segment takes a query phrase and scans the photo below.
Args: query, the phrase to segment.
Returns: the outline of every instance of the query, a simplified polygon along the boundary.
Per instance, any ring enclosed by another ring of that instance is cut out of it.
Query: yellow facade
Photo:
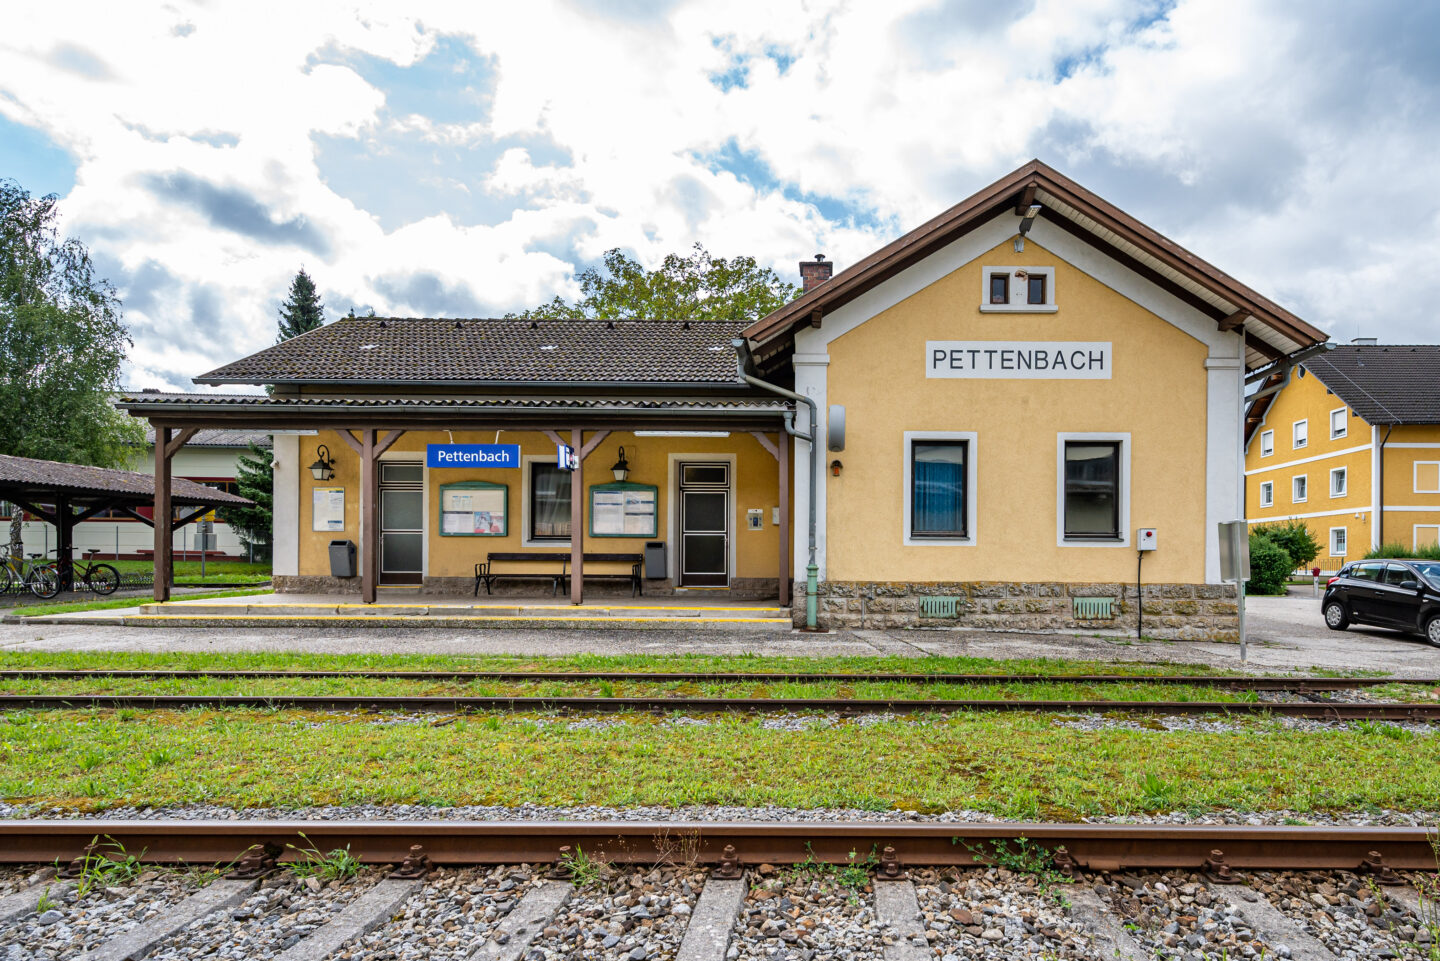
[[[1381,543],[1398,544],[1407,550],[1433,543],[1440,534],[1440,425],[1411,425],[1375,428],[1357,415],[1315,375],[1298,367],[1285,387],[1277,393],[1246,447],[1246,515],[1252,526],[1300,518],[1323,547],[1314,564],[1332,571],[1347,561],[1359,558]],[[1375,490],[1378,472],[1383,474],[1383,526],[1377,527]],[[1332,437],[1332,413],[1343,410],[1344,435]],[[1295,424],[1306,424],[1306,445],[1295,447]],[[1344,471],[1344,493],[1336,491],[1335,471]],[[1296,499],[1296,481],[1304,477],[1304,500]],[[1434,492],[1428,491],[1434,462]]]
[[[585,551],[599,553],[641,553],[647,540],[671,541],[675,490],[674,463],[726,459],[733,463],[729,519],[733,543],[731,579],[775,579],[778,575],[781,531],[774,518],[779,489],[778,460],[748,432],[733,432],[727,437],[636,436],[628,431],[609,433],[583,464],[584,488],[612,482],[618,447],[623,444],[630,467],[629,482],[657,486],[657,537],[590,537],[587,497]],[[568,551],[570,542],[528,542],[523,521],[532,459],[553,464],[556,450],[554,442],[541,432],[503,431],[498,442],[520,445],[525,467],[506,469],[425,469],[423,483],[425,511],[425,578],[469,578],[487,552]],[[301,576],[323,576],[329,573],[328,545],[332,539],[350,539],[360,544],[360,473],[358,456],[336,432],[322,432],[301,447],[303,464],[313,459],[313,444],[325,444],[335,459],[335,478],[319,482],[306,470],[300,476],[298,566]],[[508,533],[504,536],[452,536],[439,531],[439,486],[461,481],[484,481],[508,486]],[[485,444],[497,442],[495,430],[448,432],[407,431],[383,456],[382,462],[424,463],[427,443]],[[313,531],[313,492],[316,487],[345,489],[345,531]],[[757,530],[748,528],[747,511],[762,510],[763,525]],[[591,572],[621,569],[597,564]],[[765,435],[772,445],[778,442],[778,434]],[[595,432],[585,432],[587,442]]]
[[[1207,345],[1031,241],[1017,254],[1008,240],[829,343],[828,402],[848,408],[847,439],[841,476],[826,475],[827,578],[834,580],[942,581],[1133,582],[1137,573],[1135,547],[1057,544],[1060,432],[1124,433],[1129,439],[1129,533],[1142,526],[1159,528],[1160,549],[1145,558],[1146,582],[1205,583]],[[907,544],[903,528],[905,432],[974,431],[976,534],[973,546]],[[940,340],[1110,342],[1114,348],[1111,380],[928,379],[921,365],[928,340]],[[981,312],[983,269],[997,265],[1053,268],[1055,312]]]

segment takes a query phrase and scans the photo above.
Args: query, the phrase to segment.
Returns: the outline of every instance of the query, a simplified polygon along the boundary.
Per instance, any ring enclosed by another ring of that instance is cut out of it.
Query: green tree
[[[110,397],[119,387],[119,372],[131,342],[113,285],[97,276],[87,248],[77,238],[61,239],[57,232],[58,202],[54,194],[35,199],[13,180],[0,180],[0,453],[99,466],[128,466],[144,439],[143,425],[113,408]],[[19,524],[12,521],[10,549],[18,552]]]
[[[1278,595],[1284,593],[1286,583],[1295,566],[1289,554],[1278,544],[1263,533],[1251,533],[1249,541],[1251,577],[1247,583],[1247,593],[1261,595]]]
[[[223,519],[234,528],[242,544],[258,560],[271,557],[273,494],[273,459],[271,451],[251,442],[246,453],[237,458],[237,483],[240,495],[254,502],[253,506],[231,506],[223,509]]]
[[[279,311],[277,344],[320,327],[324,324],[323,306],[313,281],[303,267],[295,275],[289,290],[289,296]]]
[[[617,248],[604,253],[604,273],[592,266],[576,276],[583,296],[572,305],[558,296],[548,303],[506,317],[522,319],[622,319],[629,318],[704,321],[756,320],[795,298],[800,288],[783,280],[770,269],[760,267],[753,257],[716,258],[697,243],[688,257],[673,253],[666,256],[658,269],[650,271]]]

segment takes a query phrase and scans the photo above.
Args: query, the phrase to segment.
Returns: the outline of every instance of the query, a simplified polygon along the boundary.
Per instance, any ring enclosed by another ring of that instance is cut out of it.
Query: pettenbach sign
[[[1110,379],[1112,368],[1112,342],[1011,342],[989,341],[926,341],[926,378],[1018,379]]]

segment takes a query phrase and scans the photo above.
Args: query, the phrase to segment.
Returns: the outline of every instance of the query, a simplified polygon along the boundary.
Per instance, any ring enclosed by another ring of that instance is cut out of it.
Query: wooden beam
[[[372,429],[363,429],[361,439],[361,517],[360,521],[361,587],[362,603],[371,604],[375,603],[378,575],[379,541],[378,518],[378,480],[374,452],[376,431]]]
[[[578,450],[578,455],[582,468],[584,461],[589,455],[611,432],[608,430],[600,430],[585,445],[583,448]]]
[[[363,444],[354,437],[350,429],[337,429],[336,432],[357,454],[363,455]]]
[[[1027,213],[1030,206],[1035,203],[1035,198],[1038,187],[1037,183],[1031,182],[1022,189],[1020,196],[1015,208],[1015,214],[1018,216],[1023,216]]]
[[[172,555],[171,500],[171,429],[167,427],[156,427],[153,514],[154,518],[153,591],[154,599],[158,602],[168,601],[173,573]]]
[[[579,464],[572,473],[571,490],[571,528],[570,595],[572,604],[579,605],[583,602],[583,546],[584,462],[582,454]],[[582,450],[583,432],[578,427],[571,430],[571,445],[577,452]]]
[[[778,460],[780,456],[777,446],[771,442],[766,434],[758,431],[750,431],[751,436],[776,459]],[[783,433],[780,435],[781,443],[783,443],[785,435]]]
[[[554,430],[547,429],[542,432],[558,447],[566,445],[564,439]]]
[[[87,520],[106,510],[112,509],[112,505],[106,504],[99,504],[86,509],[78,513],[74,516],[74,521],[77,523]]]
[[[155,526],[152,518],[147,518],[128,506],[116,505],[115,509],[133,519],[153,528]]]
[[[60,591],[72,591],[74,584],[73,557],[73,537],[74,513],[67,498],[58,496],[56,501],[57,531],[56,554],[56,570],[58,574]]]
[[[1222,332],[1231,332],[1243,326],[1245,322],[1251,315],[1250,311],[1242,308],[1227,316],[1218,323],[1218,329]]]
[[[43,509],[38,504],[16,499],[12,496],[7,498],[10,502],[35,515],[47,522],[53,524],[57,523],[56,514],[52,511]]]
[[[376,445],[374,452],[374,456],[378,458],[386,452],[406,431],[399,429],[389,431]]]
[[[822,325],[822,312],[818,307],[811,312],[809,321],[811,328],[820,328]]]
[[[1253,349],[1264,356],[1271,361],[1276,361],[1286,356],[1281,350],[1256,337],[1246,338],[1245,345],[1248,349]]]
[[[181,430],[166,444],[165,455],[167,458],[171,458],[198,432],[199,428],[189,427]]]
[[[779,588],[778,601],[780,606],[788,606],[791,601],[792,578],[790,568],[793,551],[793,537],[791,533],[790,506],[791,481],[790,476],[790,452],[794,440],[783,431],[778,436],[778,467],[779,487],[778,491],[780,520],[779,529]]]
[[[178,530],[186,525],[199,519],[214,509],[213,507],[207,506],[192,509],[191,513],[185,515],[172,521],[172,532]]]

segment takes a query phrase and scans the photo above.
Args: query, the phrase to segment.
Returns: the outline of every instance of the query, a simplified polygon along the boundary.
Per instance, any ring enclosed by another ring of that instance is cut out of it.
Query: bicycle
[[[117,590],[120,584],[120,575],[116,568],[108,564],[94,562],[93,556],[99,552],[95,550],[86,550],[84,554],[85,560],[78,567],[74,561],[70,561],[72,587],[83,584],[86,589],[99,595],[108,595]],[[58,558],[42,567],[51,572],[56,580],[56,592],[63,580],[60,570],[60,559]]]
[[[23,585],[37,597],[43,599],[53,598],[59,593],[60,583],[58,575],[51,566],[34,563],[34,559],[41,558],[44,554],[34,553],[29,555],[32,560],[27,564],[24,559],[18,559],[7,554],[0,564],[0,576],[4,577],[0,590],[7,593],[15,589],[15,584]]]

